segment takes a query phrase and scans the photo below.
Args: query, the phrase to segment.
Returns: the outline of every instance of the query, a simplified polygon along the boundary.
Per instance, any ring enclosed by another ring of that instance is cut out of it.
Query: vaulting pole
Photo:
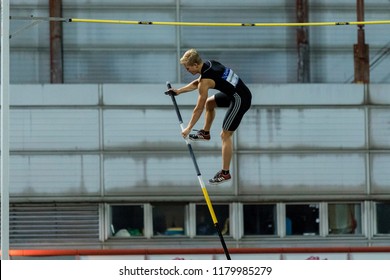
[[[185,139],[188,149],[196,171],[197,177],[201,187],[202,191],[212,219],[214,225],[218,234],[222,246],[227,259],[227,260],[231,260],[229,252],[227,247],[222,233],[215,213],[210,199],[208,193],[207,189],[204,183],[199,167],[197,163],[196,158],[191,145],[188,139]],[[181,130],[184,129],[182,117],[174,95],[168,91],[167,93],[170,95],[176,112]],[[168,89],[172,88],[168,81],[167,84]]]

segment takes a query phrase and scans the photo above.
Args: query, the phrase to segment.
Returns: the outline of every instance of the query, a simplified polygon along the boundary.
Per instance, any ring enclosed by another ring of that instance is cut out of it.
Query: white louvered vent
[[[80,240],[98,241],[99,237],[99,209],[98,204],[69,204],[65,203],[61,204],[56,203],[46,204],[10,204],[10,224],[9,228],[11,244],[30,243],[28,244],[37,243],[66,242]]]

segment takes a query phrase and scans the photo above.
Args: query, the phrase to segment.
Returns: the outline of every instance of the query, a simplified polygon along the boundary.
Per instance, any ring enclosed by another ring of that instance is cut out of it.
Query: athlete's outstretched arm
[[[178,95],[183,93],[192,91],[198,88],[199,80],[200,79],[197,79],[182,87],[178,89],[169,89],[175,92]]]

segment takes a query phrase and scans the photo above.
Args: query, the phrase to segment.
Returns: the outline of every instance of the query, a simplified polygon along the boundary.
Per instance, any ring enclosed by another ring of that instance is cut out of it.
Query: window
[[[144,212],[143,205],[112,205],[111,208],[111,233],[113,236],[122,237],[139,236],[143,236],[144,226]]]
[[[378,234],[390,234],[390,218],[389,220],[390,214],[390,203],[388,202],[386,203],[377,203],[376,206],[377,224],[377,228],[376,230]]]
[[[275,235],[277,230],[276,225],[276,205],[243,205],[244,221],[244,235]]]
[[[160,203],[156,204],[153,204],[153,236],[176,236],[185,235],[185,224],[186,204]]]
[[[328,204],[328,214],[329,234],[361,234],[360,219],[361,213],[360,204],[334,203],[336,204]]]
[[[319,235],[319,204],[311,204],[309,205],[286,205],[286,235]]]
[[[196,205],[196,235],[212,235],[217,234],[210,212],[207,205]],[[229,205],[212,205],[221,230],[222,235],[229,235]]]

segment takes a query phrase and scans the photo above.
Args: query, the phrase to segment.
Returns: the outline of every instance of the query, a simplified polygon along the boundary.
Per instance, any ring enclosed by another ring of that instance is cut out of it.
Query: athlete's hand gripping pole
[[[188,138],[185,138],[186,143],[192,159],[202,191],[210,213],[212,220],[217,231],[227,260],[231,260],[230,255],[222,234],[218,221],[216,216],[210,199],[199,168],[192,147]],[[181,130],[184,130],[183,122],[179,108],[176,101],[174,92],[168,90],[172,87],[168,81],[166,84],[168,88],[166,94],[171,96],[172,101],[180,124]]]

